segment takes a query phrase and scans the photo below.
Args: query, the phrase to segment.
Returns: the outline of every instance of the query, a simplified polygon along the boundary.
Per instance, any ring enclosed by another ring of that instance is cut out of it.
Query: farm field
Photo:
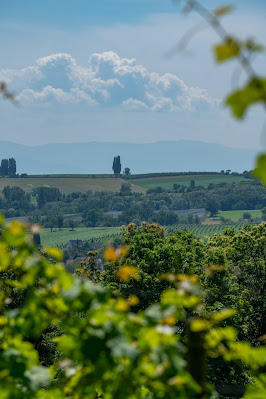
[[[195,180],[196,186],[201,186],[208,187],[210,183],[217,184],[223,182],[230,183],[244,181],[248,180],[242,176],[224,175],[215,175],[209,174],[211,175],[197,175],[177,176],[155,177],[142,178],[138,179],[130,179],[130,183],[131,182],[144,188],[149,189],[154,188],[159,186],[165,189],[169,189],[173,187],[173,184],[178,184],[188,186],[190,185],[191,180]]]
[[[25,178],[0,178],[0,192],[6,185],[11,187],[18,186],[27,192],[31,192],[33,188],[45,186],[48,187],[56,187],[63,193],[67,194],[78,191],[84,193],[89,190],[96,191],[108,191],[119,192],[122,183],[129,183],[133,192],[141,193],[145,193],[147,189],[154,188],[159,186],[165,189],[169,189],[172,188],[173,184],[179,184],[189,186],[191,181],[194,180],[197,186],[209,187],[207,186],[212,183],[217,184],[223,182],[233,182],[248,181],[242,176],[222,175],[216,174],[218,175],[209,174],[211,175],[192,175],[170,176],[150,177],[134,179],[130,179],[116,178],[111,175],[97,175],[93,178],[92,175],[43,175],[29,176]]]
[[[48,229],[43,229],[40,236],[41,238],[41,244],[45,246],[55,247],[59,246],[60,247],[66,245],[69,240],[77,240],[75,239],[84,240],[98,240],[106,238],[113,235],[119,234],[119,227],[106,227],[102,228],[76,228],[73,232],[68,229],[62,229],[61,231],[55,230],[52,232]]]
[[[25,192],[31,192],[33,188],[46,186],[47,187],[54,187],[59,189],[63,193],[68,194],[74,192],[80,192],[84,193],[89,190],[96,191],[107,191],[120,192],[121,184],[125,182],[122,178],[108,177],[110,178],[100,178],[78,177],[28,177],[26,178],[0,178],[0,192],[6,186],[14,187],[15,186],[22,188]],[[131,186],[133,192],[145,193],[145,188],[130,182],[128,182]]]
[[[243,213],[246,212],[250,213],[252,218],[258,218],[262,216],[262,214],[261,210],[234,210],[230,211],[219,211],[217,214],[212,220],[215,220],[221,217],[224,217],[225,219],[238,220],[243,218]]]
[[[41,233],[41,243],[43,246],[58,247],[62,247],[67,244],[68,240],[92,240],[90,239],[98,240],[105,239],[112,236],[120,233],[119,227],[107,227],[103,228],[76,228],[73,232],[68,229],[62,229],[61,231],[55,230],[52,232],[48,229],[44,229]],[[179,229],[193,232],[195,237],[200,238],[208,237],[216,233],[222,233],[224,229],[234,226],[237,231],[244,227],[245,224],[229,225],[220,224],[202,225],[184,224],[186,223],[174,226],[170,226],[165,230],[170,231],[175,231]]]

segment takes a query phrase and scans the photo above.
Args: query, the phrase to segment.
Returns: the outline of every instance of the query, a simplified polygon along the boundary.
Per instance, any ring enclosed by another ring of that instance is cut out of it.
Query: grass
[[[211,175],[197,175],[165,177],[154,177],[139,179],[132,179],[129,181],[146,189],[154,188],[159,186],[165,189],[169,189],[173,187],[173,184],[177,184],[184,185],[188,187],[190,184],[191,180],[195,180],[196,186],[201,186],[208,187],[210,183],[217,184],[223,182],[230,183],[244,181],[248,181],[243,176],[225,175],[215,175],[209,174]]]
[[[68,229],[63,229],[59,232],[57,229],[52,232],[48,229],[44,229],[41,233],[41,244],[45,246],[55,247],[58,246],[60,247],[66,245],[69,240],[77,240],[75,239],[84,240],[89,240],[93,239],[94,241],[103,239],[113,235],[119,234],[119,227],[106,227],[102,228],[76,228],[73,232]]]
[[[89,190],[96,191],[107,191],[120,192],[121,184],[125,182],[122,178],[109,177],[107,178],[102,177],[93,179],[88,177],[28,177],[26,178],[0,178],[0,191],[2,191],[4,187],[9,185],[11,187],[17,186],[21,188],[27,192],[31,192],[33,188],[40,187],[54,187],[59,189],[63,193],[68,194],[74,192],[80,192],[84,193]],[[138,185],[133,184],[135,183],[128,182],[131,186],[132,191],[135,192],[145,193],[146,190]]]
[[[230,211],[219,211],[217,215],[213,218],[211,219],[217,219],[221,217],[223,217],[226,219],[234,220],[238,220],[243,218],[243,213],[246,212],[250,213],[252,218],[258,218],[262,216],[262,214],[261,210],[234,210]]]

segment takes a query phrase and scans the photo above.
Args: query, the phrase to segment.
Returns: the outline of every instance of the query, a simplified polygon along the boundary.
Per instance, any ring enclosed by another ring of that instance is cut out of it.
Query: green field
[[[246,212],[250,213],[252,218],[259,218],[263,215],[262,214],[261,210],[233,210],[231,211],[219,211],[217,215],[213,218],[211,219],[219,219],[219,217],[224,217],[225,219],[238,220],[243,218],[243,213]]]
[[[104,239],[115,234],[119,234],[119,227],[107,227],[103,228],[76,228],[73,232],[68,229],[62,229],[61,231],[55,230],[52,232],[48,229],[44,229],[41,233],[41,244],[45,246],[55,247],[58,246],[60,247],[66,245],[69,240],[77,240],[75,239],[84,240],[89,240],[93,239],[94,241]]]
[[[234,182],[247,181],[243,176],[221,175],[219,174],[215,175],[209,174],[211,175],[194,175],[182,176],[152,177],[140,179],[130,179],[130,183],[131,182],[144,188],[147,189],[155,188],[160,186],[165,189],[169,189],[173,187],[173,184],[178,184],[188,186],[190,185],[191,180],[195,180],[196,186],[202,186],[207,187],[211,183],[217,184],[223,182],[230,183]]]
[[[62,193],[68,194],[74,192],[80,192],[84,193],[89,190],[96,191],[108,191],[119,192],[122,183],[126,182],[121,178],[110,177],[108,178],[101,178],[79,177],[28,177],[26,178],[0,178],[0,190],[1,192],[6,185],[12,187],[17,186],[21,188],[27,192],[31,192],[33,188],[46,186],[47,187],[55,187],[59,189]],[[145,193],[146,190],[138,185],[128,182],[131,186],[132,191],[135,192]]]

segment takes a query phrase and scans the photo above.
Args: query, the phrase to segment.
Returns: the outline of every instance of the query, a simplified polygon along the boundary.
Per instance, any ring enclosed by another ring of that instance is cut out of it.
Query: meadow
[[[178,184],[183,185],[189,187],[191,180],[195,181],[196,186],[202,186],[207,187],[211,184],[216,184],[224,182],[226,183],[230,183],[244,181],[248,181],[242,176],[228,175],[216,174],[218,175],[208,174],[203,175],[185,175],[177,176],[155,177],[150,177],[141,179],[130,179],[130,183],[131,182],[142,187],[146,189],[150,189],[155,188],[160,186],[165,189],[171,189],[173,186],[173,184]]]
[[[61,247],[67,244],[68,240],[76,240],[78,239],[84,241],[93,239],[95,241],[100,241],[107,238],[120,233],[119,227],[106,227],[102,228],[77,228],[72,231],[68,229],[64,229],[60,230],[57,229],[51,232],[50,229],[43,229],[41,233],[41,244],[44,246],[57,247]]]
[[[252,218],[258,218],[262,217],[262,213],[261,210],[234,210],[230,211],[219,211],[215,217],[211,219],[215,220],[219,219],[221,217],[225,218],[223,219],[238,220],[243,218],[243,213],[247,213],[246,212],[250,214]]]

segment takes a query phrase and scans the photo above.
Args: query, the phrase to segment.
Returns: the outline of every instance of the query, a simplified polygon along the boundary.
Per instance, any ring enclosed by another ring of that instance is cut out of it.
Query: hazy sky
[[[122,141],[135,142],[148,142],[185,139],[221,143],[231,147],[260,148],[264,140],[261,136],[264,120],[263,109],[256,107],[241,124],[233,120],[228,110],[223,107],[222,99],[246,77],[234,62],[219,67],[214,63],[211,51],[213,44],[218,41],[214,33],[208,28],[198,33],[189,44],[186,53],[177,53],[170,57],[165,56],[192,26],[202,22],[199,17],[193,14],[186,16],[180,13],[181,7],[167,0],[3,0],[0,6],[0,80],[5,80],[11,90],[17,92],[18,108],[0,99],[0,139],[25,144],[40,144],[54,142]],[[266,6],[264,0],[232,0],[236,10],[229,16],[224,18],[224,25],[232,32],[241,37],[254,37],[265,43],[266,31]],[[266,75],[265,56],[259,56],[255,62],[256,69]],[[221,5],[223,1],[203,1],[204,5],[214,8]]]

